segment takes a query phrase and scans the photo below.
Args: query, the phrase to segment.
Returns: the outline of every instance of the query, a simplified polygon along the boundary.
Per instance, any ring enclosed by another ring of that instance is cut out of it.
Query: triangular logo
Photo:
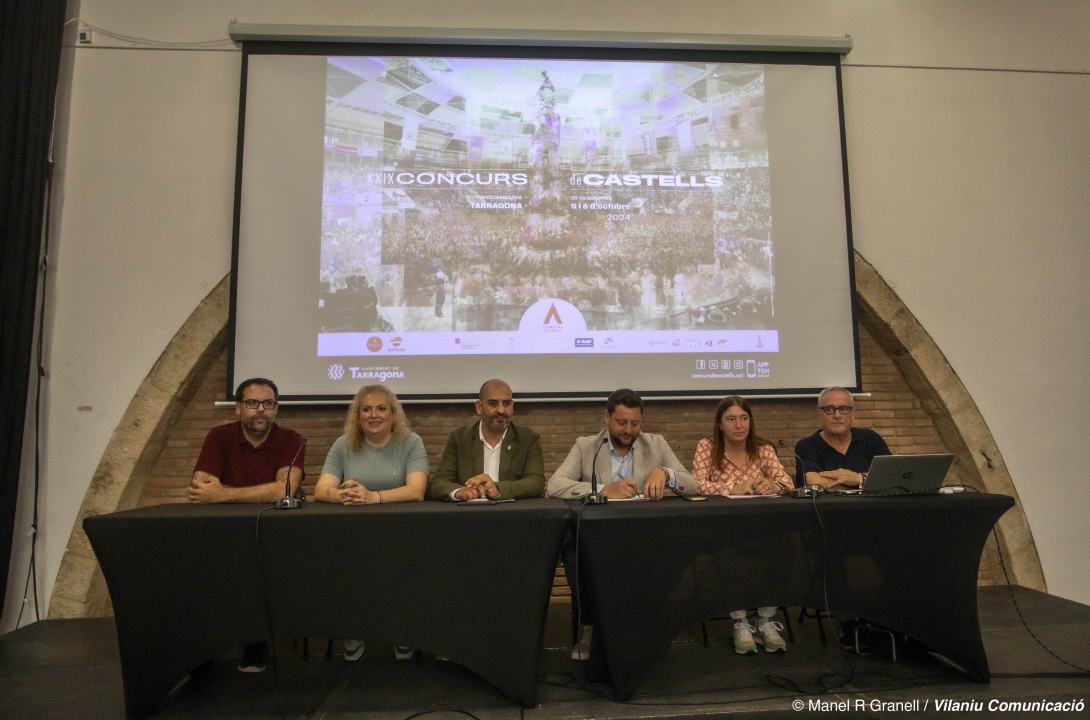
[[[558,312],[555,307],[555,303],[551,305],[549,312],[544,320],[544,324],[550,324],[550,321],[555,318],[555,324],[562,324],[562,321]]]

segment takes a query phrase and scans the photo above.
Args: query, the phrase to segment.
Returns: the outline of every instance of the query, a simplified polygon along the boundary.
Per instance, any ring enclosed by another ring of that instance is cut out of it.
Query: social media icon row
[[[696,360],[696,368],[699,370],[726,370],[745,371],[747,377],[757,377],[757,372],[756,362],[752,359],[744,360],[737,359],[733,360],[726,360]],[[765,376],[767,376],[767,371],[764,372]]]
[[[734,370],[743,370],[745,366],[745,361],[741,359],[730,360],[729,358],[722,360],[696,360],[696,369],[706,369],[717,370],[719,369],[728,370],[732,369],[732,362]]]

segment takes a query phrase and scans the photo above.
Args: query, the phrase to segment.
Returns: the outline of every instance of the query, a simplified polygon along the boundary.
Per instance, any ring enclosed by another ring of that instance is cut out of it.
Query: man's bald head
[[[491,389],[499,388],[505,389],[508,396],[512,396],[512,391],[509,385],[504,381],[500,379],[491,379],[483,383],[479,391],[479,401],[484,402],[487,394]]]

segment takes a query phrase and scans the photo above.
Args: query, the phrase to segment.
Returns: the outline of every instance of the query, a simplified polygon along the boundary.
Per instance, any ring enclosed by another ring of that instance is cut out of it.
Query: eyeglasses
[[[242,403],[247,409],[255,410],[260,406],[267,410],[273,410],[278,404],[276,400],[267,400],[261,401],[253,399],[243,400]]]
[[[838,412],[842,415],[850,414],[855,409],[851,406],[825,406],[818,409],[825,414],[830,416]]]

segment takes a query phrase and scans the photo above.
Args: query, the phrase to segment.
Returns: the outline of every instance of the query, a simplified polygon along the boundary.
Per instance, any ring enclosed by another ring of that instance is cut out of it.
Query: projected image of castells
[[[768,330],[774,328],[774,256],[763,66],[732,64],[377,57],[332,57],[328,58],[318,333],[516,333],[557,321],[626,338],[629,333],[698,330]]]

